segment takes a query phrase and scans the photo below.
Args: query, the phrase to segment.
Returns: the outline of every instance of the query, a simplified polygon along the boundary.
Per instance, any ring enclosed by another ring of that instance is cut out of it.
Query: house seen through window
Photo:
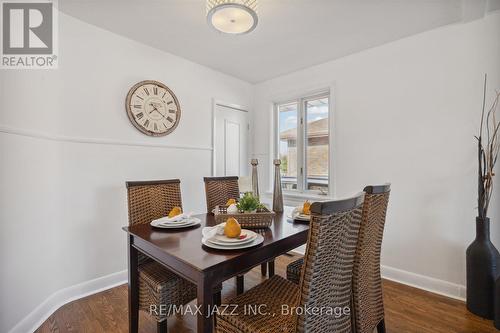
[[[301,192],[311,191],[326,195],[329,189],[329,93],[325,93],[276,104],[276,108],[278,119],[278,150],[281,161],[282,185],[284,190],[293,190]]]

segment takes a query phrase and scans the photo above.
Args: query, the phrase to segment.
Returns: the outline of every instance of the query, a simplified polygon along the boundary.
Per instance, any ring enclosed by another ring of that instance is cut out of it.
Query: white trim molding
[[[30,130],[21,129],[0,125],[0,133],[3,133],[45,140],[60,142],[80,143],[87,144],[116,145],[121,146],[149,147],[158,148],[193,150],[212,151],[212,147],[181,145],[160,144],[149,142],[137,142],[117,140],[101,138],[72,137]]]
[[[305,192],[301,192],[283,191],[283,198],[285,206],[295,207],[302,206],[305,200],[314,201],[325,201],[334,200],[334,198],[327,196],[317,195]],[[264,201],[272,202],[273,193],[268,191],[268,192],[263,193],[262,197]]]
[[[64,305],[72,301],[121,285],[127,282],[127,270],[125,270],[91,280],[72,286],[60,290],[54,293],[43,302],[11,329],[8,333],[22,333],[33,332],[37,329],[57,310]]]
[[[382,265],[381,272],[383,278],[389,280],[427,291],[444,296],[462,301],[465,301],[466,292],[466,288],[465,286],[438,279],[391,267]]]
[[[437,294],[447,297],[462,301],[465,301],[466,293],[466,288],[465,286],[438,279],[391,267],[382,265],[381,268],[381,274],[383,278],[392,281]],[[305,251],[305,246],[302,246],[291,252],[298,254],[304,255]]]

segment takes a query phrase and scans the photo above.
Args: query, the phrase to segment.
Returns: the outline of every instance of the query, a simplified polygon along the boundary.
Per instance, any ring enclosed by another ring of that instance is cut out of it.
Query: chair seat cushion
[[[300,278],[304,261],[303,257],[289,264],[287,267],[286,275],[288,280],[298,285],[300,282]]]
[[[296,320],[296,316],[289,314],[283,314],[282,305],[297,306],[299,299],[299,287],[281,277],[276,275],[246,292],[227,302],[228,307],[225,311],[221,311],[217,314],[216,329],[217,333],[226,333],[251,332],[266,333],[277,332],[282,333],[294,331]],[[260,307],[261,313],[259,313],[259,306],[263,304],[265,305]],[[234,314],[232,309],[236,309]]]

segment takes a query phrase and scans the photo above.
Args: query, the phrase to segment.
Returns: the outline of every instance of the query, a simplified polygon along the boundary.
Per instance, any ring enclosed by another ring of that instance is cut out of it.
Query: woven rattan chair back
[[[346,333],[351,332],[351,317],[347,310],[350,309],[352,284],[352,270],[358,237],[364,193],[351,198],[342,200],[321,203],[317,202],[312,204],[311,209],[312,214],[306,252],[300,282],[300,295],[299,306],[305,309],[309,308],[324,309],[323,314],[299,314],[297,318],[296,331],[312,333]],[[335,315],[329,312],[346,309],[341,315]]]
[[[207,208],[207,212],[210,214],[217,205],[225,205],[229,199],[235,199],[239,198],[239,192],[238,177],[235,176],[231,177],[204,177],[206,196]]]
[[[362,218],[360,229],[353,270],[353,324],[357,333],[372,333],[374,329],[384,318],[384,311],[381,280],[380,265],[380,258],[382,241],[387,209],[390,190],[390,184],[378,186],[369,186],[364,189],[365,193],[365,200],[363,205]]]
[[[171,180],[147,181],[127,182],[129,225],[143,224],[150,223],[152,220],[167,216],[173,207],[182,207],[182,203],[180,185],[180,180],[176,179]]]

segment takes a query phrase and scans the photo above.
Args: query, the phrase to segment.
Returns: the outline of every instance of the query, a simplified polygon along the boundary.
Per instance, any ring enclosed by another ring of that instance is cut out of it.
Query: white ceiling
[[[204,0],[60,0],[59,4],[61,11],[84,21],[151,46],[182,57],[253,83],[259,82],[317,64],[338,58],[411,35],[455,22],[466,21],[482,17],[486,11],[500,8],[500,0],[259,0],[259,24],[256,30],[250,34],[241,36],[230,36],[214,32],[206,23]]]

